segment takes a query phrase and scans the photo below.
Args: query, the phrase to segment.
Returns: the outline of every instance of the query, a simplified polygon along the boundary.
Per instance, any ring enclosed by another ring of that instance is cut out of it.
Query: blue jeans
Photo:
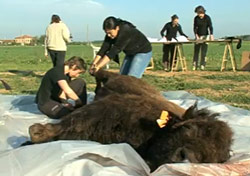
[[[133,76],[139,78],[141,78],[145,70],[149,63],[152,56],[152,50],[151,52],[145,53],[139,53],[135,55],[129,56],[127,55],[124,59],[124,60],[120,69],[120,74],[124,75],[128,75]]]

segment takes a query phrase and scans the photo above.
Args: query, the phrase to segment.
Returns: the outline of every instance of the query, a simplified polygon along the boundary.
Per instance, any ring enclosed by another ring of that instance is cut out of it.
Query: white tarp
[[[96,175],[101,176],[112,175],[130,175],[137,176],[150,175],[154,176],[177,175],[184,175],[182,174],[192,175],[250,175],[250,111],[245,110],[214,102],[209,101],[205,99],[197,97],[184,91],[174,91],[172,92],[162,92],[165,97],[186,109],[198,99],[198,109],[208,107],[210,110],[221,113],[220,119],[226,121],[233,128],[234,134],[234,143],[232,147],[232,158],[227,163],[221,164],[192,164],[188,163],[172,164],[164,164],[151,174],[148,167],[141,157],[127,144],[122,144],[102,145],[98,143],[89,141],[59,141],[22,147],[17,147],[22,143],[29,139],[28,130],[29,126],[35,123],[47,123],[53,121],[41,114],[34,103],[34,95],[0,95],[0,176],[83,176]],[[89,102],[93,97],[93,93],[89,93]]]
[[[167,41],[166,37],[160,38],[161,39],[148,37],[146,38],[150,41],[148,42],[155,43],[160,43],[169,42],[173,43],[180,42],[189,42],[189,40],[184,36],[179,36],[175,38],[170,39],[172,40],[171,41]]]

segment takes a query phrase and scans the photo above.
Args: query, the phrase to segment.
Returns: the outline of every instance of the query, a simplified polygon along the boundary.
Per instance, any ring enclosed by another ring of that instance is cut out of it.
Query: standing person
[[[213,33],[213,28],[211,19],[206,13],[205,15],[206,10],[205,9],[203,6],[197,6],[195,9],[195,13],[197,13],[197,15],[194,19],[194,32],[196,40],[214,40]],[[201,57],[200,66],[201,70],[204,70],[205,68],[206,63],[205,59],[207,51],[208,46],[207,43],[203,42],[205,43],[196,43],[194,47],[193,67],[193,70],[197,70],[198,65],[199,55],[200,49],[201,51]]]
[[[94,72],[99,70],[102,67],[108,63],[111,59],[115,59],[118,54],[122,51],[126,54],[124,60],[120,69],[120,74],[125,75],[130,75],[139,78],[141,78],[145,70],[149,63],[152,56],[152,50],[151,43],[147,39],[143,33],[142,33],[131,23],[111,16],[105,19],[103,23],[103,29],[106,34],[104,41],[101,48],[94,59],[92,66],[91,64],[90,72]]]
[[[48,52],[52,60],[53,64],[54,67],[60,65],[64,65],[65,56],[67,48],[66,43],[70,42],[70,32],[67,26],[63,23],[58,15],[52,15],[50,24],[47,28],[46,30],[45,43],[45,56],[48,57]]]
[[[179,22],[179,18],[177,15],[173,15],[171,18],[171,22],[166,23],[164,27],[162,29],[160,33],[162,37],[166,36],[164,37],[168,40],[166,41],[171,41],[173,37],[175,40],[178,32],[180,33],[178,34],[185,36],[187,39],[188,37],[183,32],[181,26],[178,22]],[[163,56],[162,61],[164,68],[165,71],[167,71],[172,68],[173,58],[175,46],[175,44],[171,43],[173,44],[163,44]],[[169,57],[169,51],[171,54],[170,60]],[[166,33],[166,34],[163,33],[167,32]]]
[[[80,73],[85,73],[86,69],[86,64],[84,60],[79,57],[74,56],[66,61],[63,66],[59,65],[50,69],[43,78],[40,86],[36,96],[36,102],[38,105],[38,109],[43,113],[49,117],[55,119],[60,118],[66,115],[76,108],[86,104],[87,101],[86,84],[84,80],[76,77],[78,77]],[[71,99],[75,101],[75,105],[74,107],[69,103],[68,103],[67,99]],[[77,78],[77,79],[72,80],[72,78]]]

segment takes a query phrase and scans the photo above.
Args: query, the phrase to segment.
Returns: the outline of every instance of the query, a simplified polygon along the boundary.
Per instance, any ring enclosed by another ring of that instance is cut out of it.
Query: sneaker
[[[164,68],[164,71],[168,71],[169,69],[168,70],[169,64],[168,62],[163,62],[162,64]]]
[[[205,66],[203,65],[201,65],[201,70],[205,70]]]
[[[192,70],[194,71],[197,70],[196,66],[193,66]]]

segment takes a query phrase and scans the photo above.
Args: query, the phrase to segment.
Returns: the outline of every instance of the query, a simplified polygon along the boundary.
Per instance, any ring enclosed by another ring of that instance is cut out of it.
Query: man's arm
[[[70,32],[68,28],[64,23],[63,26],[63,34],[62,32],[64,40],[68,43],[71,42],[70,36]]]
[[[211,19],[208,15],[207,18],[208,27],[210,32],[210,35],[213,35],[213,28]]]
[[[188,37],[188,36],[184,34],[182,29],[181,25],[179,25],[178,30],[178,31],[180,34],[181,35],[186,37],[187,39]]]
[[[194,20],[194,24],[193,29],[195,36],[195,37],[198,41],[199,37],[200,36],[196,33],[198,33],[198,28],[197,30],[198,27],[197,22],[196,18],[197,19],[195,16]]]
[[[104,42],[103,42],[101,47],[99,51],[98,51],[96,55],[99,55],[100,57],[100,58],[104,56],[107,52],[109,49],[110,51],[112,41],[111,40],[107,35],[106,35],[104,39]]]
[[[214,40],[213,32],[213,28],[211,18],[208,16],[207,15],[208,19],[207,17],[208,22],[208,26],[210,34],[210,40]]]
[[[58,84],[62,90],[63,92],[60,96],[60,98],[66,98],[66,97],[76,101],[76,100],[80,99],[79,98],[73,90],[71,89],[66,80],[60,80],[59,79]]]
[[[160,32],[162,38],[163,36],[164,38],[164,34],[166,30],[166,25],[165,25]]]
[[[47,42],[48,38],[47,40],[48,36],[48,29],[47,27],[45,34],[44,42],[45,52],[44,54],[47,59],[48,57],[48,51],[47,44],[48,46]]]

